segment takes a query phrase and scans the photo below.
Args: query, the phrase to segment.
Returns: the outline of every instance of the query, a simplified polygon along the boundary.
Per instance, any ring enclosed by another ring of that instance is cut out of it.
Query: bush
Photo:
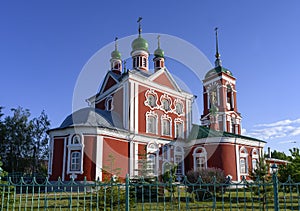
[[[192,183],[196,183],[198,180],[200,176],[202,181],[204,183],[212,183],[215,176],[216,182],[221,183],[225,183],[226,179],[224,172],[224,171],[218,168],[206,168],[208,169],[198,170],[195,171],[193,170],[188,171],[186,175],[189,182]]]

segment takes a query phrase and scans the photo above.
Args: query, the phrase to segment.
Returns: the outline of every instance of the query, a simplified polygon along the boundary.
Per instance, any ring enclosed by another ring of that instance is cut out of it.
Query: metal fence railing
[[[300,206],[299,183],[295,183],[289,179],[286,183],[279,183],[276,175],[273,175],[272,180],[268,182],[264,182],[259,180],[252,182],[248,182],[244,180],[239,183],[225,182],[227,183],[218,183],[213,179],[211,183],[202,183],[200,178],[197,183],[191,183],[185,178],[180,182],[176,182],[170,181],[165,183],[161,182],[156,179],[131,178],[127,177],[125,183],[120,183],[111,181],[106,183],[98,181],[93,182],[83,181],[82,182],[74,181],[64,182],[60,180],[54,182],[46,180],[42,182],[38,181],[34,178],[25,180],[22,178],[17,181],[9,180],[0,184],[1,193],[0,200],[0,210],[139,210],[242,210],[300,210]]]

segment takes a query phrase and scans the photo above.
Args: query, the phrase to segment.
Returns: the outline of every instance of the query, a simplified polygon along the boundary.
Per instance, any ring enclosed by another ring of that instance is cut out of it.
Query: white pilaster
[[[97,136],[96,149],[96,173],[95,177],[97,181],[98,179],[98,177],[101,182],[102,180],[102,176],[103,160],[103,136]]]
[[[135,91],[134,89],[135,94],[134,98],[135,108],[135,122],[134,126],[135,124],[134,129],[136,130],[134,130],[136,134],[138,133],[139,123],[138,125],[139,111],[139,93],[138,86],[139,86],[136,82],[135,85]]]
[[[66,166],[65,165],[67,161],[67,165],[69,165],[69,161],[66,160],[66,156],[67,146],[68,137],[65,137],[64,140],[64,144],[63,157],[63,161],[62,176],[62,181],[66,180],[65,179],[65,170]]]
[[[134,104],[135,106],[134,101],[135,94],[134,91],[134,84],[135,86],[134,82],[131,81],[130,84],[130,95],[129,99],[130,109],[130,120],[129,118],[130,124],[130,131],[133,132],[134,130]]]

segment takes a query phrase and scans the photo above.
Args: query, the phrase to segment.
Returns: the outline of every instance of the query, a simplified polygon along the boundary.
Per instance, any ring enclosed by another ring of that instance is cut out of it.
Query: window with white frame
[[[113,100],[112,96],[110,96],[106,98],[105,103],[105,110],[106,110],[110,111],[113,110]]]
[[[153,112],[152,113],[151,111],[146,113],[146,133],[158,134],[157,133],[157,114]]]
[[[81,138],[79,134],[77,134],[73,136],[71,142],[72,145],[81,144]]]
[[[171,120],[172,120],[169,116],[165,115],[164,114],[161,118],[162,131],[162,135],[167,136],[171,136]]]
[[[153,175],[157,175],[157,164],[158,148],[158,144],[154,142],[150,142],[147,146],[147,170],[148,174]]]
[[[245,147],[241,147],[240,152],[240,173],[243,174],[248,174],[248,152],[246,148]]]
[[[147,90],[145,94],[146,101],[145,99],[144,104],[152,109],[156,108],[157,106],[157,102],[158,96],[156,92],[154,90],[150,89],[151,90]]]
[[[259,153],[257,149],[255,148],[253,149],[252,150],[252,170],[253,172],[256,168],[257,170],[257,166],[259,159]]]
[[[81,152],[75,151],[76,152],[71,152],[71,158],[70,163],[71,161],[70,167],[70,171],[80,171],[81,169]]]
[[[184,138],[184,124],[183,120],[177,118],[174,120],[175,126],[175,137],[178,138]]]
[[[176,175],[183,175],[184,169],[184,152],[182,147],[181,146],[177,146],[175,147],[174,158],[174,162],[176,165],[177,166],[176,171]]]
[[[174,103],[175,103],[175,111],[177,114],[178,115],[184,114],[183,113],[183,102],[178,99],[176,99]]]
[[[169,146],[168,145],[164,145],[163,148],[163,160],[168,160],[166,161],[170,160],[170,153]]]
[[[194,170],[202,170],[207,168],[207,153],[204,147],[199,147],[195,148],[195,149],[193,153],[194,163]]]
[[[171,109],[171,99],[167,94],[163,94],[165,95],[162,95],[160,99],[161,103],[161,109],[165,111],[166,112],[170,111]]]

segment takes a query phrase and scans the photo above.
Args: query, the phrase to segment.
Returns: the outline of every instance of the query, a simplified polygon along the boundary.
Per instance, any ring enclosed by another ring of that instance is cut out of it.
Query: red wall
[[[50,180],[56,180],[59,178],[57,177],[62,177],[63,162],[64,142],[64,138],[54,138],[53,150],[53,154],[52,171],[52,175],[50,176]]]

